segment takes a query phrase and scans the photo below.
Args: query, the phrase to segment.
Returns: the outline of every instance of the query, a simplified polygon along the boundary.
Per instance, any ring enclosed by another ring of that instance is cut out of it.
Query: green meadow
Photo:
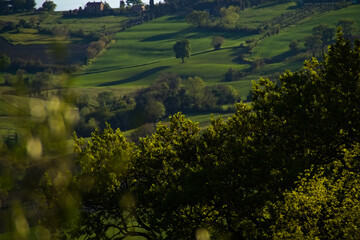
[[[248,63],[237,63],[236,59],[243,51],[239,46],[249,39],[259,39],[260,35],[247,35],[237,32],[217,32],[205,31],[187,23],[183,16],[165,16],[116,34],[115,43],[93,61],[91,65],[85,67],[83,71],[73,76],[71,86],[79,88],[96,87],[112,87],[125,89],[129,91],[148,86],[156,80],[161,73],[168,72],[174,72],[184,77],[193,76],[199,76],[209,85],[219,83],[224,79],[224,75],[229,68],[246,71],[251,67]],[[360,5],[353,5],[346,8],[321,14],[316,14],[304,19],[298,24],[281,29],[280,33],[264,39],[260,40],[251,53],[243,55],[251,61],[258,59],[273,59],[270,63],[254,71],[237,82],[225,83],[235,87],[244,100],[247,95],[251,85],[251,80],[256,80],[261,76],[265,77],[274,73],[283,72],[288,69],[299,69],[307,56],[291,58],[288,45],[292,39],[297,39],[300,43],[301,48],[304,49],[303,38],[311,33],[313,27],[322,23],[328,24],[335,27],[337,21],[343,18],[350,18],[355,19],[360,27]],[[285,3],[251,8],[241,12],[239,20],[245,26],[256,27],[272,18],[293,10],[296,3]],[[178,39],[190,39],[192,54],[191,59],[186,59],[186,63],[182,64],[180,59],[175,59],[172,46]],[[227,40],[219,51],[214,51],[210,44],[213,37],[218,35],[222,36]]]
[[[160,74],[166,72],[171,72],[176,73],[184,77],[191,76],[199,76],[208,84],[216,84],[223,80],[224,75],[229,68],[240,70],[244,70],[250,67],[248,64],[238,64],[233,62],[241,51],[240,44],[250,37],[240,33],[214,32],[208,32],[197,28],[185,22],[184,17],[178,16],[166,16],[116,34],[115,43],[110,47],[103,54],[93,61],[91,65],[86,67],[82,73],[73,76],[71,86],[76,87],[118,87],[125,88],[130,90],[148,86],[155,81]],[[180,59],[175,59],[172,47],[177,40],[185,38],[189,39],[191,43],[192,53],[191,58],[187,59],[185,64],[182,64]],[[222,48],[218,51],[214,51],[211,46],[211,41],[213,37],[219,35],[223,36],[226,40]],[[232,83],[230,84],[236,86],[245,85],[240,83]],[[248,89],[249,84],[246,84]]]
[[[251,8],[247,8],[244,10],[240,12],[240,16],[238,20],[238,23],[242,26],[246,27],[255,28],[261,25],[265,24],[273,18],[287,12],[294,11],[294,7],[296,6],[296,2],[287,2],[289,3],[277,4],[271,3]]]

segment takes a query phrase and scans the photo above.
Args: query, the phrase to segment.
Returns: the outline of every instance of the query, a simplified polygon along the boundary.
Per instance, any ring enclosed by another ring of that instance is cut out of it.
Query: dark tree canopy
[[[33,10],[36,5],[35,0],[11,0],[10,3],[10,4],[12,7],[13,11],[28,11]]]
[[[176,58],[182,58],[182,63],[186,62],[184,60],[185,57],[189,58],[191,54],[191,50],[190,41],[187,39],[177,41],[173,46],[173,49],[175,53]]]
[[[341,19],[337,24],[338,27],[341,27],[344,34],[344,36],[348,38],[348,37],[352,36],[357,29],[356,22],[354,20],[350,19]]]
[[[52,1],[48,0],[46,1],[42,4],[42,10],[50,12],[54,11],[57,5]]]
[[[325,44],[331,42],[332,38],[333,38],[335,33],[335,29],[330,27],[329,26],[325,24],[322,24],[317,26],[312,29],[314,35],[319,35],[324,45]]]

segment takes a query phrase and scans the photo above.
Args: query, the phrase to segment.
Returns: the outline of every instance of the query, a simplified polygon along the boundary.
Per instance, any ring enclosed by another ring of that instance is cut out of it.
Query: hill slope
[[[248,73],[241,81],[226,83],[234,86],[239,90],[243,98],[247,95],[250,85],[249,80],[255,80],[259,77],[290,69],[298,69],[307,55],[290,58],[288,45],[292,39],[298,39],[303,50],[303,38],[311,33],[313,27],[322,23],[335,27],[336,22],[343,18],[352,18],[360,25],[360,18],[358,14],[360,10],[360,5],[353,5],[343,9],[307,16],[295,25],[291,25],[281,29],[280,33],[264,39],[257,42],[257,46],[250,53],[246,54],[245,49],[240,47],[246,40],[255,39],[260,39],[261,35],[247,35],[241,32],[213,32],[203,30],[186,23],[183,16],[166,16],[116,34],[116,43],[109,48],[103,55],[98,57],[90,66],[85,67],[84,72],[74,76],[72,87],[119,87],[131,90],[150,85],[162,72],[173,72],[185,77],[194,75],[202,77],[207,84],[213,84],[222,81],[226,72],[230,68]],[[294,3],[287,3],[249,9],[242,12],[239,21],[248,26],[255,27],[281,14],[295,12]],[[176,40],[189,38],[192,49],[192,57],[183,65],[180,60],[174,58],[172,47]],[[218,35],[225,37],[226,41],[221,50],[213,51],[210,45],[212,38]],[[250,71],[252,61],[265,58],[271,60],[268,64],[258,69]],[[248,60],[238,63],[237,58],[242,55]]]

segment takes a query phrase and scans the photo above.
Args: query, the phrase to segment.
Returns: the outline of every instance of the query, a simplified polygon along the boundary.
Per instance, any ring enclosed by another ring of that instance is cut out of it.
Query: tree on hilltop
[[[42,5],[42,10],[44,11],[53,12],[57,6],[54,2],[50,0],[46,0]]]

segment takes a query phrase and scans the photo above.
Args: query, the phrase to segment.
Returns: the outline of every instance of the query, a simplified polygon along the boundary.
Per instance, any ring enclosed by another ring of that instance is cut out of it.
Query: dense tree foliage
[[[72,224],[63,228],[72,237],[86,235],[87,239],[121,239],[127,236],[142,236],[148,239],[194,239],[194,233],[208,235],[215,239],[357,239],[359,235],[358,227],[359,177],[360,112],[357,104],[360,100],[360,42],[356,41],[353,45],[339,33],[337,42],[329,48],[329,52],[321,63],[314,59],[305,62],[303,70],[295,72],[286,72],[280,78],[278,84],[264,78],[253,84],[252,93],[253,103],[249,105],[241,103],[236,104],[236,113],[226,121],[213,118],[209,127],[200,132],[199,125],[176,113],[167,124],[159,123],[155,133],[139,140],[136,146],[126,141],[119,129],[115,133],[109,126],[102,133],[95,131],[88,145],[75,136],[75,147],[78,158],[78,169],[67,186],[79,213]],[[51,178],[45,178],[44,196],[48,197],[48,207],[58,209],[62,206],[56,192],[51,190]],[[201,80],[190,77],[185,84],[189,85],[190,96],[196,99]],[[170,83],[179,85],[174,78]]]
[[[10,3],[10,5],[13,11],[29,11],[33,10],[36,5],[35,0],[11,0]]]

